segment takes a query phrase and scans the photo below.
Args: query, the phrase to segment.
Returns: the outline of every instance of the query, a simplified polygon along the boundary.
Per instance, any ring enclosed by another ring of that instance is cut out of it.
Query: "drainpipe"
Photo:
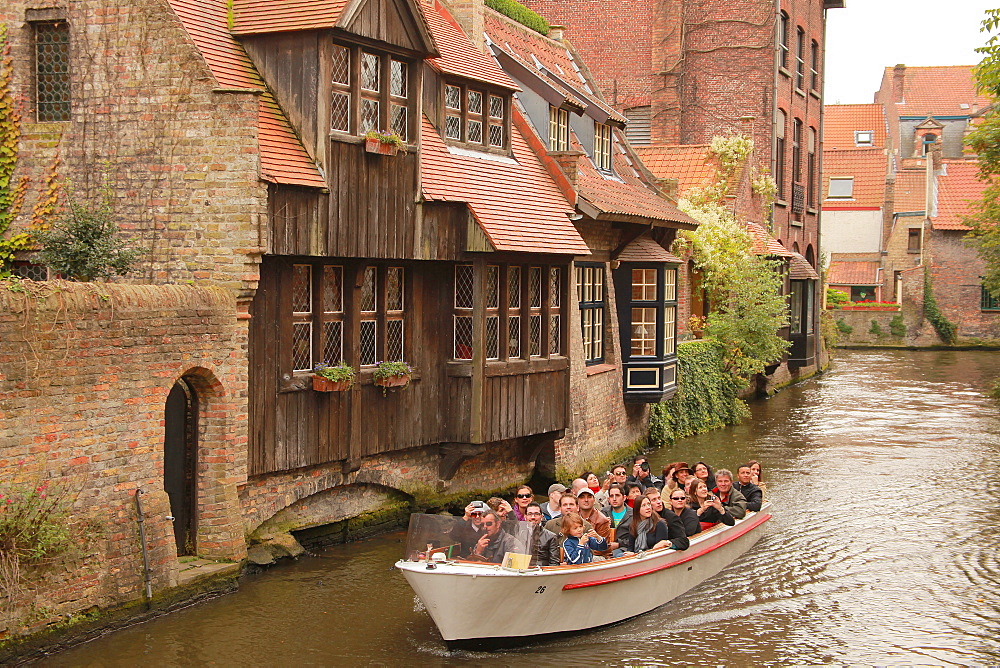
[[[141,499],[141,495],[145,493],[141,488],[137,488],[135,494],[135,500],[137,512],[137,519],[141,543],[143,562],[145,593],[147,603],[151,601],[152,596],[151,577],[151,572],[144,524],[145,520]]]

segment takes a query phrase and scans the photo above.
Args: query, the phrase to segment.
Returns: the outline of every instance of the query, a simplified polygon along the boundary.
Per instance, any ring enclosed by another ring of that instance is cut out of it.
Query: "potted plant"
[[[367,152],[385,155],[396,155],[399,149],[405,147],[405,143],[397,133],[371,130],[365,134],[366,143],[365,147]]]
[[[691,315],[689,319],[689,326],[692,334],[695,338],[700,339],[703,337],[705,327],[707,323],[707,317],[696,315]]]
[[[329,362],[324,361],[316,365],[313,370],[313,390],[323,392],[346,391],[353,386],[355,379],[355,368],[342,362],[332,366]]]
[[[402,361],[396,361],[394,362],[380,362],[375,368],[373,372],[373,384],[383,387],[383,393],[389,388],[406,388],[410,383],[412,372],[410,365]]]

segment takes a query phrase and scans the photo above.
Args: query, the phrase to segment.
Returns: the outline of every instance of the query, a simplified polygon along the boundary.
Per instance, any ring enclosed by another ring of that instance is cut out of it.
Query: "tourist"
[[[581,477],[587,481],[589,489],[594,493],[595,499],[595,506],[599,511],[607,506],[607,489],[610,485],[611,481],[610,476],[602,486],[598,477],[595,473],[589,471],[584,473]]]
[[[652,503],[653,509],[659,516],[663,517],[665,508],[664,507],[664,503],[660,491],[654,487],[650,487],[645,491],[644,496],[648,497]]]
[[[761,489],[763,495],[766,495],[767,491],[767,487],[763,480],[761,464],[756,460],[750,460],[748,463],[751,469],[751,481]]]
[[[701,528],[703,532],[721,522],[727,525],[735,525],[735,519],[727,511],[716,496],[709,492],[707,485],[702,480],[695,478],[689,486],[689,504],[695,511],[698,516]]]
[[[629,482],[625,484],[626,503],[631,509],[636,499],[642,495],[643,487],[642,489],[641,483],[635,482]]]
[[[484,513],[482,524],[484,532],[477,542],[470,555],[470,559],[500,564],[507,552],[519,552],[521,548],[511,534],[501,530],[502,521],[494,509]]]
[[[675,489],[670,492],[668,499],[669,507],[666,512],[675,514],[681,521],[684,527],[686,535],[689,537],[701,532],[700,519],[695,511],[688,506],[688,498],[686,493],[681,489]]]
[[[582,478],[577,478],[572,481],[569,490],[575,497],[580,489],[588,488],[588,484],[586,480]]]
[[[515,492],[514,496],[513,515],[519,521],[526,521],[525,510],[529,504],[533,502],[534,496],[531,487],[522,484]]]
[[[599,536],[595,531],[586,529],[586,524],[579,514],[574,512],[568,512],[562,517],[561,532],[564,537],[562,545],[564,553],[563,563],[569,565],[576,565],[589,563],[593,562],[593,550],[607,550],[607,542]]]
[[[611,471],[611,477],[610,479],[612,484],[617,484],[624,489],[624,485],[628,482],[627,470],[624,465],[615,465]]]
[[[617,544],[612,542],[610,519],[605,515],[595,508],[596,496],[589,487],[580,490],[577,494],[577,499],[580,516],[591,524],[598,535],[609,543],[608,549],[598,553],[601,556],[606,556],[602,553],[611,551],[618,547]]]
[[[500,516],[501,522],[506,522],[509,516],[512,512],[512,508],[509,502],[499,497],[491,497],[487,502],[488,507],[493,510]]]
[[[524,511],[527,523],[531,526],[532,532],[529,544],[533,548],[528,551],[532,555],[530,567],[560,565],[560,541],[557,535],[542,526],[543,513],[539,504],[532,502],[526,506]]]
[[[456,540],[462,544],[462,548],[465,553],[471,552],[478,541],[484,530],[482,525],[484,513],[491,511],[485,502],[474,500],[465,507],[463,519],[464,521],[452,530]]]
[[[716,482],[714,474],[706,462],[698,462],[695,466],[693,472],[694,476],[704,482],[709,490],[714,489],[717,483]]]
[[[542,504],[543,515],[547,521],[560,516],[560,501],[563,493],[567,490],[566,486],[559,483],[553,483],[548,489],[549,502]]]
[[[579,507],[577,499],[571,491],[567,491],[562,494],[560,501],[560,515],[545,523],[545,527],[554,533],[558,534],[561,530],[561,518],[570,512],[579,514]],[[585,527],[588,532],[594,528],[589,521],[585,521]]]
[[[677,462],[669,465],[669,468],[665,468],[663,472],[664,480],[664,485],[661,491],[668,490],[672,491],[676,489],[685,490],[686,484],[692,473],[686,462]]]
[[[637,483],[641,486],[641,492],[645,492],[647,488],[655,486],[658,489],[662,487],[663,482],[650,473],[650,468],[648,460],[645,456],[640,455],[634,458],[632,473],[626,481]]]
[[[612,484],[608,490],[609,506],[601,511],[604,515],[608,517],[610,522],[611,528],[616,530],[623,525],[626,527],[631,518],[631,510],[627,505],[624,491],[618,484]]]
[[[682,550],[687,549],[689,542],[680,518],[670,513],[665,520],[654,511],[649,497],[644,496],[636,501],[631,521],[627,530],[620,531],[617,537],[627,556],[632,553],[655,549],[666,548]]]
[[[757,485],[752,482],[752,471],[749,464],[745,464],[738,467],[737,476],[737,481],[733,483],[733,488],[737,490],[743,495],[746,500],[746,510],[755,512],[760,510],[763,498],[763,492]]]
[[[733,486],[733,474],[727,469],[721,469],[715,473],[717,486],[713,491],[727,511],[733,518],[738,519],[744,518],[747,510],[747,502],[744,496],[737,490]]]

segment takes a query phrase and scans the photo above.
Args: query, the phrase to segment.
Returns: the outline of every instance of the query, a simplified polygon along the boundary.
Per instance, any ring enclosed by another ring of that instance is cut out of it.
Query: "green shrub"
[[[850,302],[850,297],[847,293],[831,288],[827,288],[827,304],[829,308],[835,308],[846,303]]]
[[[878,338],[884,337],[884,331],[879,324],[878,320],[874,319],[871,321],[871,325],[868,332]]]
[[[515,0],[485,0],[486,6],[543,35],[548,35],[550,28],[548,21],[538,14]]]
[[[891,320],[889,324],[889,329],[892,335],[898,337],[904,337],[906,334],[906,327],[901,314],[896,314]]]
[[[925,267],[924,286],[924,314],[934,327],[941,340],[947,344],[954,344],[957,337],[957,326],[946,318],[938,306],[933,291],[932,281],[930,274],[929,267]]]
[[[718,342],[708,339],[680,343],[677,348],[678,360],[678,391],[671,399],[651,407],[649,439],[653,444],[661,445],[681,437],[709,431],[731,424],[738,423],[750,415],[746,403],[737,396],[744,383],[726,370],[724,350]]]
[[[839,332],[849,336],[853,331],[853,326],[847,323],[843,318],[836,319],[836,327]]]

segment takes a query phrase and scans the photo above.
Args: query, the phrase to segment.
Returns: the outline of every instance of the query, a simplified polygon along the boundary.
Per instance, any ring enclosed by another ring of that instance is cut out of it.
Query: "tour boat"
[[[505,565],[454,559],[461,550],[447,524],[462,519],[428,515],[412,515],[406,557],[396,564],[425,606],[441,634],[450,645],[494,644],[556,633],[573,632],[607,625],[648,612],[666,603],[714,575],[747,551],[763,535],[763,526],[771,517],[769,502],[758,512],[750,512],[733,526],[720,524],[692,537],[690,547],[684,551],[662,549],[576,566],[517,568],[518,554],[506,554]]]

